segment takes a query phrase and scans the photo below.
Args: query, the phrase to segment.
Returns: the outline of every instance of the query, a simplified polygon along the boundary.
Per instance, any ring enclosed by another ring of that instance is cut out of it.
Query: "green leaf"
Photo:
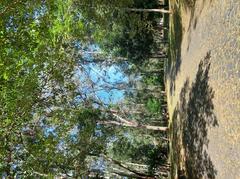
[[[3,78],[4,80],[8,80],[9,78],[8,73],[5,71],[3,74]]]

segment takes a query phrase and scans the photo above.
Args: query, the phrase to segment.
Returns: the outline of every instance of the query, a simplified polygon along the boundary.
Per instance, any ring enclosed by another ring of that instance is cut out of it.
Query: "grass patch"
[[[175,83],[176,77],[180,69],[181,61],[181,46],[183,33],[182,26],[181,11],[177,4],[175,0],[171,0],[170,2],[170,6],[173,13],[170,17],[169,20],[169,45],[168,56],[169,56],[168,60],[166,64],[166,73],[165,75],[169,83],[170,93],[167,95],[173,95],[173,93],[175,89]],[[180,131],[178,127],[179,127],[179,120],[177,119],[177,115],[173,114],[172,116],[170,115],[169,125],[170,129],[170,153],[169,158],[170,156],[171,169],[170,178],[181,178],[182,174],[180,167],[181,163],[180,155],[181,149],[180,137],[179,135]],[[171,108],[171,106],[168,107]]]
[[[171,80],[175,80],[175,78],[179,70],[181,63],[181,45],[183,32],[182,31],[182,25],[181,14],[180,9],[176,6],[178,5],[174,4],[172,5],[173,13],[170,19],[170,23],[169,36],[170,43],[168,55],[169,55],[168,66],[168,76]]]

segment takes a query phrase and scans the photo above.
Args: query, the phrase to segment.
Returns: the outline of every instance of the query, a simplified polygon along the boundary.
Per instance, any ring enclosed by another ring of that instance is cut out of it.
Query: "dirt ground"
[[[170,46],[172,51],[170,54],[172,58],[168,64],[167,76],[166,78],[171,131],[170,136],[172,141],[171,146],[172,178],[176,178],[184,175],[191,179],[200,178],[240,179],[240,0],[184,0],[187,2],[181,1],[171,1],[173,12],[170,18],[170,28],[172,33]]]

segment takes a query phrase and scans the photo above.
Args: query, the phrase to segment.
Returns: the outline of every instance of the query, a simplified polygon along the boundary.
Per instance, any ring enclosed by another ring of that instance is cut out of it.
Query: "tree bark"
[[[155,178],[155,176],[144,173],[139,172],[123,164],[121,163],[123,162],[118,161],[106,156],[107,155],[102,155],[103,157],[112,163],[126,170],[131,173],[133,174],[128,174],[129,175],[135,175],[135,177],[144,179],[149,178],[147,179],[154,178]],[[124,172],[120,172],[123,174],[124,173],[125,175],[128,173]]]
[[[123,177],[138,178],[143,179],[147,179],[147,177],[140,176],[133,173],[128,173],[121,171],[118,170],[118,171],[115,170],[112,172],[118,175]]]
[[[170,14],[173,13],[169,10],[161,9],[148,9],[134,8],[126,8],[127,11],[138,12],[154,12],[165,13]]]
[[[166,55],[153,55],[149,57],[152,58],[160,58],[161,59],[168,58],[168,56]]]
[[[128,123],[123,122],[111,121],[97,121],[98,124],[107,125],[112,125],[126,127],[131,127],[140,129],[144,129],[158,131],[166,132],[168,131],[168,127],[164,126],[155,126],[147,125],[143,125],[136,123],[132,123],[128,121]]]

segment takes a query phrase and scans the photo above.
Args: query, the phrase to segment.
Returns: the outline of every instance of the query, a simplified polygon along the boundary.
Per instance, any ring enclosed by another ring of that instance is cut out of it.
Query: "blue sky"
[[[98,89],[95,93],[100,100],[107,104],[115,104],[124,98],[124,92],[125,91],[121,90],[114,89],[108,88],[109,89],[103,88],[99,90],[101,86],[113,87],[117,83],[126,83],[128,82],[128,78],[122,71],[120,67],[115,64],[109,65],[108,65],[101,63],[96,63],[92,62],[90,63],[86,63],[81,67],[84,67],[84,70],[91,79],[94,84],[94,90]],[[87,52],[82,56],[85,58],[89,61],[93,61],[92,57],[90,52],[101,52],[101,51],[97,45],[90,45],[87,50]],[[87,76],[82,74],[79,74],[80,78],[83,78],[80,80],[84,81]],[[89,89],[86,85],[85,93],[89,93],[91,89]]]
[[[98,66],[93,67],[94,71],[91,72],[91,77],[95,78],[99,75],[97,73],[103,74],[103,76],[105,72],[105,78],[106,79],[97,81],[97,84],[100,85],[106,85],[111,86],[108,84],[112,84],[113,87],[115,83],[125,83],[129,80],[128,79],[121,71],[118,66],[112,65],[113,66],[104,67],[104,69],[99,68]],[[97,96],[105,103],[111,103],[115,104],[116,103],[124,98],[124,94],[123,90],[119,90],[114,89],[110,90],[102,90],[97,92]]]

